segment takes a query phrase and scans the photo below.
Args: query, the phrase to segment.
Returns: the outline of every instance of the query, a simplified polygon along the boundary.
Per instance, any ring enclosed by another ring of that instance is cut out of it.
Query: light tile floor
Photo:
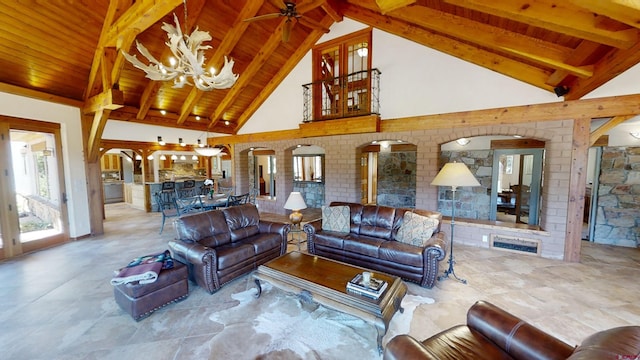
[[[187,352],[185,348],[194,347],[217,331],[203,314],[209,309],[227,306],[216,302],[216,297],[195,286],[190,286],[190,296],[183,302],[166,307],[141,322],[136,322],[116,306],[109,281],[113,271],[134,257],[165,249],[167,242],[175,235],[170,226],[159,236],[160,214],[148,214],[121,204],[106,205],[105,235],[85,239],[9,260],[0,263],[0,359],[127,359],[143,353],[142,358],[165,359],[215,358],[214,349],[207,354]],[[571,344],[577,344],[593,332],[616,326],[640,325],[640,250],[599,245],[583,242],[581,263],[569,263],[501,251],[459,246],[455,248],[456,274],[468,280],[466,285],[449,278],[440,282],[432,289],[417,288],[421,295],[436,299],[435,304],[421,306],[415,311],[410,333],[420,339],[465,321],[466,311],[477,300],[484,299],[498,305]]]

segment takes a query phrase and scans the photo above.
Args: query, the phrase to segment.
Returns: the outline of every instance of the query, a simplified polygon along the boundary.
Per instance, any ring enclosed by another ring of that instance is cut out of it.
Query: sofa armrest
[[[171,240],[168,244],[172,252],[174,257],[182,258],[189,263],[202,266],[211,263],[211,257],[215,257],[215,250],[202,245],[196,242],[186,242],[179,240]]]
[[[515,359],[544,359],[548,360],[565,359],[571,355],[574,349],[573,347],[537,328],[515,316],[485,301],[477,301],[469,310],[467,314],[467,326],[472,329],[482,334]]]
[[[429,353],[428,349],[420,342],[411,336],[409,335],[404,334],[400,335],[397,335],[388,342],[384,350],[383,356],[383,360],[415,359],[437,359],[436,357]]]
[[[291,229],[291,225],[287,223],[274,222],[270,221],[260,220],[258,225],[260,233],[278,233],[281,237],[281,255],[284,255],[286,253],[287,245],[288,235]]]
[[[322,230],[322,219],[317,219],[317,220],[307,223],[303,226],[303,231],[305,232],[307,239],[307,249],[310,254],[315,254],[315,234]]]

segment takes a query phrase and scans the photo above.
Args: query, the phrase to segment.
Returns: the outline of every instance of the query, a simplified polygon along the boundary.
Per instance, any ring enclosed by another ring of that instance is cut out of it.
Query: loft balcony
[[[303,123],[311,122],[379,114],[379,95],[380,71],[376,69],[354,72],[344,76],[329,78],[302,85],[304,101],[303,114]]]

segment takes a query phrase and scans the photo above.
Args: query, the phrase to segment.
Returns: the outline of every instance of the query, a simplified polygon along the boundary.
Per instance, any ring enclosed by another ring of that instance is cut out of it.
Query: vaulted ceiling
[[[161,28],[163,22],[173,24],[173,13],[183,22],[185,18],[184,0],[155,1],[151,0],[57,0],[52,1],[1,1],[0,7],[0,90],[82,107],[87,114],[99,113],[111,119],[232,134],[238,131],[324,33],[322,27],[327,28],[346,17],[415,42],[551,92],[557,87],[569,87],[565,100],[580,98],[640,61],[638,30],[640,26],[640,6],[637,2],[590,0],[491,0],[297,0],[297,10],[303,17],[293,25],[288,43],[281,40],[286,20],[285,16],[251,22],[243,21],[252,17],[279,12],[284,6],[283,0],[186,0],[186,27],[190,32],[196,27],[211,34],[206,63],[220,69],[225,55],[235,60],[234,71],[241,75],[231,89],[203,92],[189,86],[174,90],[171,83],[152,81],[123,58],[119,50],[135,53],[135,39],[143,43],[156,58],[167,59],[166,34]]]

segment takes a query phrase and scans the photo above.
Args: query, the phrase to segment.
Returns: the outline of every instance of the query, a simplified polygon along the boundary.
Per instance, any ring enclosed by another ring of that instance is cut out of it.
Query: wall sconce
[[[465,146],[469,144],[470,143],[470,139],[466,138],[460,138],[456,140],[456,143],[461,146]]]
[[[192,158],[192,160],[197,161],[198,161],[198,156],[197,155],[193,155]]]
[[[635,138],[638,139],[640,139],[640,131],[636,131],[634,132],[630,132],[630,135]]]
[[[142,156],[138,154],[136,154],[135,159],[138,160],[142,160]]]
[[[164,160],[163,161],[167,159],[165,155],[163,154],[161,154],[160,159],[160,160]]]
[[[186,146],[186,143],[184,143],[183,138],[179,138],[179,142],[180,146],[184,146],[182,147]]]
[[[173,154],[171,157],[172,160],[177,160],[178,159],[177,155]]]
[[[158,136],[157,138],[158,144],[162,146],[166,145],[166,142],[163,140],[162,136]]]
[[[186,160],[186,156],[185,155],[181,155],[180,158],[180,160],[184,160],[182,161]]]
[[[201,139],[197,139],[197,146],[201,148],[205,146],[204,145],[201,141]]]
[[[153,155],[148,155],[147,159],[149,160],[153,160],[154,159]]]

